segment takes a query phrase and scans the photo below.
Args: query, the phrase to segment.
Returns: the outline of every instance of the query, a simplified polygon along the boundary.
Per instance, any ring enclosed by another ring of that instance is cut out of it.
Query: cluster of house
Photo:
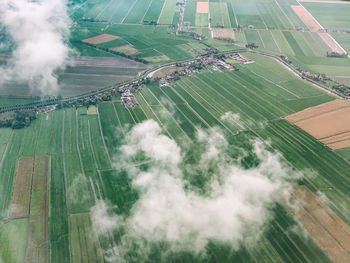
[[[174,86],[173,81],[179,80],[181,76],[190,76],[194,73],[196,73],[205,68],[209,66],[214,70],[225,70],[235,71],[239,69],[230,64],[225,61],[226,58],[236,57],[232,54],[224,55],[212,55],[214,54],[206,56],[198,57],[196,59],[188,61],[181,63],[177,63],[176,65],[179,69],[179,70],[171,73],[163,77],[158,80],[159,86],[170,86],[170,87]],[[244,59],[244,63],[251,61],[247,58],[240,56]]]
[[[343,84],[338,84],[340,85],[334,85],[332,88],[339,93],[348,98],[350,98],[350,87]]]
[[[107,101],[111,100],[113,95],[116,94],[116,90],[114,87],[112,90],[106,91],[96,94],[87,96],[83,98],[81,98],[70,100],[62,105],[64,106],[62,107],[74,107],[94,105],[98,102],[101,101]],[[60,104],[59,107],[61,107]]]
[[[325,82],[327,81],[331,81],[331,79],[324,74],[316,73],[312,73],[308,71],[304,70],[300,68],[296,68],[297,71],[301,73],[302,77],[305,77],[311,79],[315,81]]]
[[[36,111],[36,114],[47,113],[48,113],[52,111],[56,110],[58,104],[53,104],[55,105],[50,105],[40,108]]]
[[[124,101],[129,101],[131,102],[123,104],[130,107],[137,105],[136,98],[130,99],[132,97],[127,94],[137,92],[142,89],[144,85],[147,81],[147,79],[143,78],[130,83],[126,84],[119,87],[115,87],[109,90],[99,92],[99,93],[87,96],[83,98],[73,99],[66,102],[58,105],[59,108],[64,107],[71,107],[76,106],[74,107],[85,106],[94,105],[101,101],[110,101],[114,95],[118,94],[122,94],[122,102],[124,97],[129,98]]]
[[[228,54],[211,54],[199,56],[195,59],[176,64],[177,70],[161,78],[151,79],[149,77],[140,79],[123,85],[119,87],[114,87],[110,89],[93,94],[88,95],[84,97],[76,98],[63,102],[54,102],[48,105],[43,106],[36,109],[37,114],[45,113],[67,107],[77,107],[94,105],[101,101],[110,101],[114,95],[121,94],[122,103],[127,107],[135,107],[139,104],[134,94],[135,93],[143,89],[143,87],[152,81],[158,82],[160,86],[174,86],[174,81],[179,80],[181,76],[190,76],[194,73],[196,73],[205,68],[210,67],[214,70],[227,70],[234,71],[238,70],[236,67],[226,62],[226,59],[230,59],[239,61],[245,64],[253,63],[254,61],[238,53],[230,53]]]
[[[242,54],[238,53],[232,53],[228,55],[228,59],[229,58],[236,61],[242,62],[244,64],[250,64],[254,63],[254,61],[248,58],[243,56]]]
[[[125,107],[134,107],[140,104],[138,102],[135,97],[134,94],[129,91],[127,92],[125,92],[121,93],[121,97],[122,103]]]
[[[236,71],[239,69],[228,63],[224,60],[218,59],[212,60],[214,61],[209,62],[209,64],[213,69],[213,70],[217,71],[226,69],[227,70],[232,71]]]
[[[292,64],[291,60],[288,60],[290,59],[286,56],[280,56],[280,58],[284,61],[289,64]]]

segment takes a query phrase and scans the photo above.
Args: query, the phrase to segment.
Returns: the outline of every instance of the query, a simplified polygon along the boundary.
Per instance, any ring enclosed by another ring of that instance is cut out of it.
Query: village
[[[94,105],[98,102],[103,101],[110,101],[114,95],[120,94],[122,104],[126,107],[134,107],[138,105],[138,103],[134,95],[134,93],[141,91],[148,83],[157,83],[160,87],[165,86],[173,87],[175,82],[183,76],[189,76],[202,70],[209,67],[215,71],[227,70],[232,71],[236,71],[239,69],[225,61],[228,60],[233,60],[245,64],[250,64],[255,62],[250,59],[245,57],[239,53],[231,53],[229,54],[213,54],[204,56],[200,56],[195,59],[189,61],[177,63],[158,69],[150,73],[145,77],[123,85],[119,87],[114,87],[111,89],[103,92],[77,99],[75,99],[62,103],[62,105],[57,108],[66,107],[76,107]]]
[[[159,68],[151,72],[147,76],[122,85],[118,87],[111,87],[110,89],[80,97],[66,100],[56,99],[52,99],[38,105],[29,106],[23,109],[10,109],[0,113],[0,117],[5,116],[1,125],[15,129],[23,128],[30,125],[30,120],[33,120],[35,115],[42,114],[46,114],[57,109],[73,107],[77,108],[82,107],[87,107],[95,105],[99,102],[111,101],[114,96],[120,96],[122,105],[132,108],[138,106],[139,104],[134,94],[142,90],[147,85],[151,83],[155,83],[160,87],[166,86],[171,87],[175,86],[175,82],[181,78],[179,77],[189,76],[205,69],[211,69],[215,71],[223,71],[221,70],[235,71],[240,70],[232,64],[237,63],[250,64],[255,62],[239,53],[218,54],[214,52],[211,54],[200,55],[195,59],[183,62],[176,63]],[[24,116],[26,117],[30,116],[30,118],[21,118]],[[20,121],[18,116],[21,116]],[[232,61],[233,63],[228,63]]]

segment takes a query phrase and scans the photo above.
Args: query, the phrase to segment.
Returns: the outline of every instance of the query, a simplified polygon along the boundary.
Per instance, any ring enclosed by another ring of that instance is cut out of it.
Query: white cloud
[[[198,134],[196,142],[192,146],[198,149],[195,163],[191,164],[189,169],[184,153],[175,141],[165,136],[157,123],[151,119],[135,126],[126,136],[126,144],[121,147],[118,160],[130,163],[140,151],[148,159],[153,161],[147,169],[137,167],[128,171],[129,175],[132,180],[132,187],[138,191],[139,198],[132,208],[129,216],[125,217],[119,216],[115,219],[118,223],[117,229],[121,225],[126,232],[122,238],[123,248],[127,249],[136,243],[146,251],[150,249],[149,244],[160,242],[168,242],[170,251],[190,251],[196,253],[203,252],[208,242],[212,240],[228,243],[235,247],[242,243],[246,244],[251,243],[258,238],[270,216],[269,209],[279,195],[286,192],[295,176],[293,171],[282,160],[280,155],[266,150],[261,142],[253,142],[252,146],[255,157],[259,160],[257,165],[247,169],[241,166],[241,156],[234,158],[230,155],[230,146],[219,129],[215,128],[205,131],[201,130]],[[205,181],[205,192],[199,192],[189,186],[188,173],[199,173],[200,177]]]
[[[6,27],[7,31],[11,36],[16,46],[16,48],[7,64],[6,68],[0,68],[1,79],[3,83],[7,81],[16,80],[20,80],[28,82],[31,88],[40,90],[44,94],[54,94],[58,92],[58,87],[56,70],[64,69],[68,60],[69,49],[66,43],[69,32],[70,20],[68,14],[65,0],[39,0],[35,1],[27,0],[0,0],[0,24]]]

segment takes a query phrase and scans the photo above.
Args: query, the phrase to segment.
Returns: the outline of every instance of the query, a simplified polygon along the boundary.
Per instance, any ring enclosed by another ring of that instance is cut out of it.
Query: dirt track
[[[295,125],[302,129],[332,149],[337,149],[350,147],[350,103],[342,100],[334,100],[317,106],[308,108],[304,110],[288,116],[285,119]]]
[[[350,262],[350,227],[346,224],[323,202],[311,191],[305,186],[296,186],[291,191],[291,203],[285,206],[291,213],[301,224],[310,235],[326,254],[335,262],[343,263],[346,262]]]

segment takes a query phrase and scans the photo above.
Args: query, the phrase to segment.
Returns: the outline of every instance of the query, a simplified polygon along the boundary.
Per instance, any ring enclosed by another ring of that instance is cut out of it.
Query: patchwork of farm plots
[[[100,103],[97,110],[83,108],[54,111],[45,116],[41,115],[30,127],[13,132],[0,172],[0,214],[2,219],[10,216],[10,224],[0,224],[1,233],[0,240],[5,240],[7,247],[0,250],[0,257],[10,263],[26,253],[25,246],[18,247],[12,245],[11,227],[15,225],[24,233],[32,226],[22,219],[13,219],[10,213],[12,190],[17,181],[16,170],[19,156],[50,156],[51,161],[49,225],[50,233],[50,262],[103,262],[104,253],[114,244],[120,242],[118,231],[110,232],[107,237],[97,236],[98,230],[91,220],[90,209],[101,199],[109,200],[114,208],[114,213],[127,216],[138,195],[132,187],[125,171],[126,167],[113,168],[114,157],[119,146],[123,144],[123,137],[134,125],[148,119],[153,119],[163,127],[165,133],[181,145],[189,143],[194,139],[199,128],[219,127],[229,139],[230,143],[244,147],[251,138],[258,138],[271,142],[272,147],[279,150],[290,163],[305,174],[300,183],[307,185],[313,192],[322,191],[328,197],[330,206],[346,223],[350,213],[350,207],[346,197],[349,191],[349,164],[342,158],[302,131],[280,118],[311,106],[333,100],[334,98],[297,78],[272,59],[253,54],[245,54],[255,60],[255,64],[245,65],[237,65],[240,70],[233,72],[207,70],[189,77],[179,80],[174,88],[151,85],[136,95],[141,106],[129,109],[122,106],[118,98],[111,102]],[[294,262],[298,261],[329,262],[328,258],[310,237],[288,230],[299,226],[281,205],[276,205],[273,211],[273,217],[263,237],[255,247],[246,248],[242,247],[234,253],[231,249],[213,242],[208,245],[209,263],[220,257],[220,262],[250,262],[259,255],[260,262]],[[174,262],[200,262],[201,260],[192,254],[170,254]],[[228,112],[239,114],[241,122],[235,123],[222,121],[221,116]],[[140,262],[129,250],[124,256],[130,262]],[[149,260],[155,260],[162,248],[157,248],[153,254],[143,256]],[[1,129],[0,133],[5,142],[9,140],[9,130]],[[148,164],[135,160],[134,166]]]
[[[152,64],[160,64],[168,62],[189,59],[194,57],[199,53],[203,52],[207,47],[203,44],[191,38],[187,37],[175,36],[173,29],[165,27],[153,27],[141,25],[130,26],[126,25],[109,25],[107,29],[105,24],[97,23],[81,22],[74,30],[72,34],[73,38],[80,41],[96,36],[101,35],[101,30],[104,29],[104,33],[120,37],[118,39],[99,44],[94,47],[88,46],[82,43],[78,43],[74,42],[74,46],[83,56],[116,56],[115,54],[107,52],[106,49],[123,53],[131,52],[129,55],[136,58],[143,59]]]
[[[189,33],[193,32],[207,37],[202,43],[189,37],[175,36],[176,30],[175,26],[178,22],[180,6],[176,1],[146,1],[141,5],[138,1],[116,1],[124,8],[116,9],[112,8],[117,4],[113,1],[86,4],[75,12],[81,15],[74,17],[77,21],[72,37],[76,40],[73,44],[82,55],[103,56],[116,56],[115,51],[137,59],[142,59],[153,65],[158,65],[174,61],[189,59],[205,51],[206,45],[210,45],[222,51],[237,49],[249,43],[258,45],[260,50],[288,56],[295,65],[314,73],[324,73],[340,83],[350,84],[350,74],[345,63],[332,58],[326,58],[326,53],[335,50],[350,50],[350,38],[347,34],[334,32],[321,35],[317,32],[310,32],[308,27],[291,7],[303,5],[326,29],[328,26],[327,17],[316,10],[324,10],[323,5],[330,7],[332,14],[337,12],[340,6],[345,6],[344,11],[350,5],[307,2],[297,2],[293,0],[267,0],[262,2],[257,0],[239,1],[235,0],[213,1],[204,1],[188,0],[185,5],[182,31]],[[210,38],[219,35],[209,30],[209,26],[213,28],[243,28],[243,29],[223,38],[236,41],[236,45]],[[104,21],[92,23],[84,13],[89,13],[101,16],[106,12],[110,12],[114,10],[122,18],[109,24]],[[95,48],[85,45],[79,41],[97,36],[103,34],[109,34],[120,38],[105,43],[97,44]],[[132,14],[140,12],[136,10],[143,10],[143,15],[134,15],[143,18],[138,21],[131,21]],[[141,25],[142,23],[146,24],[151,21],[162,24],[158,26]],[[150,12],[156,13],[152,19],[147,18]],[[317,59],[321,57],[325,58],[322,62]],[[342,46],[333,41],[330,35]],[[342,19],[346,25],[348,19]],[[168,26],[164,24],[174,24],[174,26]],[[345,12],[340,12],[340,16]]]
[[[148,24],[156,23],[161,24],[171,24],[175,13],[179,11],[176,7],[177,1],[173,0],[121,0],[105,0],[92,3],[91,1],[77,9],[72,15],[76,19],[80,19],[97,22],[110,23],[139,24],[143,23]]]
[[[264,2],[253,0],[244,1],[244,2],[236,0],[209,1],[209,8],[204,13],[201,9],[205,2],[193,0],[186,1],[184,21],[189,23],[193,26],[208,26],[204,21],[209,18],[210,20],[211,27],[229,27],[234,28],[239,26],[242,27],[252,26],[259,29],[276,29],[285,30],[290,29],[295,30],[296,27],[301,27],[306,28],[302,21],[300,19],[293,11],[290,6],[292,4],[297,2],[286,0],[269,0]],[[199,3],[200,8],[197,7]]]

